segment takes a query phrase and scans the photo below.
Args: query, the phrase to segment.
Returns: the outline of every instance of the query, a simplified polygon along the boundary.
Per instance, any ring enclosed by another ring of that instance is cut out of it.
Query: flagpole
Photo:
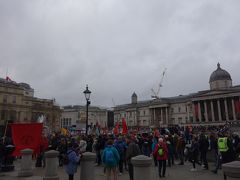
[[[8,67],[6,73],[6,79],[8,76]]]
[[[6,136],[8,124],[8,120],[7,119],[6,124],[3,137],[3,145],[5,142]]]

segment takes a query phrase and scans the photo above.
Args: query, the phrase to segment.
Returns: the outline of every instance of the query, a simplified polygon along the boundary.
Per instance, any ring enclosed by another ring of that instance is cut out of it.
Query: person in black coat
[[[198,160],[199,151],[199,147],[198,138],[196,137],[194,137],[193,140],[190,150],[189,160],[193,165],[193,169],[191,169],[191,171],[195,171],[196,169],[196,165],[194,164],[198,163],[196,164],[201,165]]]
[[[208,169],[207,153],[208,151],[209,146],[209,142],[206,136],[202,133],[200,136],[199,143],[199,148],[201,156],[201,161],[204,167],[202,168],[207,169]]]

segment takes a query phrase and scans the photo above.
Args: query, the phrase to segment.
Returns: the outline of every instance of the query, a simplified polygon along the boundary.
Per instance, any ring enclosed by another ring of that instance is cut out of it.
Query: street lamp
[[[88,129],[88,108],[90,104],[90,96],[91,92],[88,88],[88,85],[86,85],[86,90],[82,93],[84,93],[86,100],[86,136],[88,132],[87,133]]]

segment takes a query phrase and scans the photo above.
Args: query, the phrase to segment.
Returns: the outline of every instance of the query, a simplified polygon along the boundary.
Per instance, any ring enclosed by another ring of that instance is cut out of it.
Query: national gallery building
[[[211,75],[209,80],[210,90],[199,91],[199,92],[186,95],[182,95],[174,97],[170,97],[144,101],[138,101],[136,93],[133,93],[132,100],[130,104],[119,105],[114,108],[114,122],[121,122],[122,117],[126,119],[128,126],[133,127],[164,127],[178,125],[182,126],[193,125],[222,125],[228,122],[236,123],[240,123],[240,85],[234,86],[232,84],[232,79],[230,74],[225,70],[221,68],[218,62],[217,68]]]

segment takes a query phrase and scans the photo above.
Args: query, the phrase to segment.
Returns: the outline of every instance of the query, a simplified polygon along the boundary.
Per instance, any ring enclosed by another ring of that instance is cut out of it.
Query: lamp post
[[[88,85],[86,85],[86,90],[83,92],[85,96],[86,100],[86,136],[88,132],[88,108],[90,104],[90,96],[91,92],[88,88]]]

